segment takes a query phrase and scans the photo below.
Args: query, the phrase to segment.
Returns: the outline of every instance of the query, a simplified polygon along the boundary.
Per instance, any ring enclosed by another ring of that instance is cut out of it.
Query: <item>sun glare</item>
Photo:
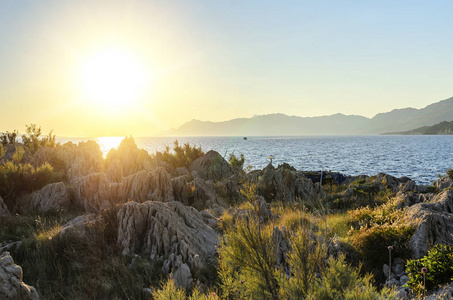
[[[98,137],[96,140],[96,141],[99,145],[104,157],[106,157],[107,153],[112,149],[114,148],[117,149],[124,137]]]
[[[80,72],[81,80],[81,87],[85,99],[91,103],[96,104],[105,109],[124,109],[126,106],[134,104],[144,94],[145,90],[150,83],[150,74],[138,58],[131,54],[117,49],[111,48],[96,53],[84,62]]]

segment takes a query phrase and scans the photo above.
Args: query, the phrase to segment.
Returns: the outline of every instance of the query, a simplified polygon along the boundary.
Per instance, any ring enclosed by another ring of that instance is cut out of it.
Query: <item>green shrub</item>
[[[174,142],[173,152],[171,152],[169,147],[167,146],[165,151],[162,154],[162,160],[171,164],[176,167],[188,167],[195,160],[200,157],[204,155],[204,153],[201,149],[201,147],[190,146],[190,144],[186,143],[181,147],[176,139]]]
[[[288,263],[292,276],[288,276],[282,272],[279,278],[280,292],[280,296],[284,299],[303,299],[312,292],[317,280],[316,274],[322,272],[327,254],[327,248],[322,238],[311,233],[311,228],[308,226],[304,226],[294,235],[289,238],[290,242],[291,250],[288,254]]]
[[[31,125],[26,125],[26,134],[22,136],[22,141],[25,146],[30,150],[31,154],[36,153],[40,148],[45,147],[50,147],[52,148],[56,146],[55,135],[53,135],[51,130],[48,135],[43,137],[39,139],[41,135],[41,128],[34,124],[29,124]]]
[[[265,299],[278,299],[279,288],[275,266],[276,259],[275,252],[275,245],[272,236],[272,228],[263,226],[256,218],[251,218],[238,220],[234,228],[226,231],[219,248],[219,278],[222,280],[220,285],[224,298],[231,298],[235,299],[240,298]]]
[[[243,170],[243,166],[245,161],[245,158],[243,154],[240,154],[240,158],[236,157],[233,152],[229,158],[229,162],[232,167],[238,170]]]
[[[340,256],[337,260],[332,257],[328,258],[327,266],[323,271],[320,279],[315,286],[313,292],[306,299],[327,300],[355,299],[359,300],[370,299],[390,299],[394,298],[394,292],[386,288],[382,289],[379,293],[372,285],[372,275],[362,275],[360,269],[352,267],[345,262],[344,256]]]
[[[185,300],[186,298],[186,294],[184,290],[176,286],[176,285],[173,279],[168,280],[162,284],[162,288],[160,289],[154,289],[152,293],[152,296],[154,300]]]
[[[360,254],[364,263],[365,270],[369,272],[374,272],[378,279],[383,280],[383,274],[381,271],[382,265],[388,263],[388,246],[393,246],[392,254],[394,257],[409,258],[411,254],[408,243],[415,230],[412,226],[400,225],[391,225],[385,224],[383,225],[375,225],[369,228],[363,227],[358,230],[352,230],[350,233],[350,240],[352,245]]]
[[[406,265],[406,272],[408,272],[410,280],[407,282],[407,286],[419,294],[423,292],[424,289],[429,290],[446,283],[450,283],[453,279],[453,246],[447,245],[436,245],[431,249],[430,249],[427,255],[420,259],[414,260],[409,260]],[[422,272],[421,273],[422,268],[427,268],[427,272],[425,275],[426,283],[426,287],[424,287],[424,280]]]
[[[16,130],[12,131],[14,132],[10,132],[6,131],[6,133],[2,133],[0,136],[0,141],[2,145],[13,144],[15,144],[18,135],[18,131]]]
[[[28,193],[41,188],[45,185],[57,179],[54,175],[59,176],[58,174],[54,174],[53,169],[48,163],[46,163],[36,168],[29,164],[30,163],[22,164],[20,162],[24,153],[23,148],[19,147],[13,155],[13,159],[0,165],[0,195],[4,200],[13,199],[22,194]]]

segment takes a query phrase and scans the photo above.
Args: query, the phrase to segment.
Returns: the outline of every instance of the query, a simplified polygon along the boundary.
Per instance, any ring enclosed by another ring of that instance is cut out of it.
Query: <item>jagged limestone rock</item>
[[[177,283],[183,286],[190,281],[184,266],[185,263],[192,270],[201,268],[206,260],[212,256],[218,243],[217,235],[213,229],[206,224],[201,214],[195,209],[176,201],[165,203],[148,201],[143,203],[130,202],[121,206],[117,215],[119,223],[118,234],[118,243],[123,250],[123,255],[129,255],[141,253],[147,253],[151,259],[168,257],[164,262],[164,273],[173,271],[174,276],[186,279]]]
[[[29,197],[32,207],[40,212],[46,212],[51,210],[55,210],[68,209],[71,204],[70,197],[66,188],[63,182],[59,182],[57,183],[53,183],[45,186],[41,189],[30,194]]]
[[[8,251],[0,255],[0,299],[23,300],[36,300],[40,298],[35,288],[24,283],[23,278],[22,268],[14,263],[13,259]]]
[[[207,182],[200,178],[195,178],[189,185],[192,191],[189,196],[189,205],[193,206],[198,210],[210,209],[213,213],[217,215],[221,215],[228,206],[223,200],[222,198],[217,195],[215,191]]]
[[[444,192],[433,197],[430,203],[418,203],[408,208],[405,217],[406,221],[416,226],[416,230],[409,243],[413,253],[414,258],[418,259],[427,254],[430,246],[437,244],[453,244],[453,190],[445,190]]]
[[[310,199],[327,196],[326,195],[324,188],[317,183],[313,183],[311,180],[304,176],[302,172],[294,171],[290,169],[281,167],[276,169],[270,163],[265,169],[251,172],[248,175],[249,180],[257,183],[257,188],[258,194],[264,197],[268,201],[293,201],[297,199]]]
[[[237,172],[217,151],[211,150],[201,157],[192,162],[193,163],[189,166],[189,170],[191,173],[196,172],[197,176],[205,180],[212,180],[216,181],[231,177],[231,176],[236,174]]]

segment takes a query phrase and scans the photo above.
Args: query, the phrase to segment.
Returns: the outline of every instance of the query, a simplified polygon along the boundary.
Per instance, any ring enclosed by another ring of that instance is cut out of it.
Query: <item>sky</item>
[[[453,26],[451,22],[452,1],[353,1],[239,1],[131,0],[127,1],[79,0],[1,0],[0,8],[0,131],[25,130],[25,124],[39,124],[45,133],[51,130],[58,136],[86,137],[107,136],[152,136],[171,128],[176,128],[193,119],[205,121],[220,121],[273,113],[310,117],[339,113],[372,117],[378,113],[406,107],[420,108],[453,96],[453,54]]]

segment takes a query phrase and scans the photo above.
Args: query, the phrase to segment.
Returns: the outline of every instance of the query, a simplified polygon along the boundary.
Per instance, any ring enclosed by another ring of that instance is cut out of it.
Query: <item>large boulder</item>
[[[433,197],[430,203],[418,203],[408,208],[405,216],[406,222],[413,224],[417,228],[409,243],[413,253],[414,258],[420,258],[427,254],[430,246],[437,244],[453,244],[453,190],[445,190],[444,192]]]
[[[14,263],[13,259],[8,251],[0,255],[0,299],[23,300],[35,300],[40,298],[35,288],[24,283],[23,278],[22,268]]]
[[[4,203],[3,199],[2,199],[0,195],[0,217],[9,216],[10,214],[10,213],[7,207]]]
[[[314,183],[304,175],[302,172],[294,171],[288,168],[280,167],[276,169],[270,164],[262,170],[253,171],[248,174],[248,177],[251,182],[256,182],[258,194],[264,197],[268,201],[293,201],[296,199],[313,199],[319,197],[325,197],[326,195],[323,187],[318,183]]]
[[[206,224],[201,214],[195,209],[176,201],[167,203],[147,201],[143,203],[129,202],[120,208],[117,215],[119,223],[118,234],[118,243],[123,250],[124,255],[147,253],[151,259],[164,259],[164,272],[172,272],[178,284],[185,287],[191,282],[191,277],[187,273],[187,266],[192,272],[196,269],[202,268],[207,260],[212,258],[218,244],[218,240],[216,232]]]
[[[237,173],[237,172],[217,151],[211,150],[201,157],[192,162],[192,163],[189,167],[189,171],[199,177],[205,180],[212,180],[216,181],[228,178]]]
[[[41,189],[30,194],[29,197],[32,207],[40,212],[45,212],[53,210],[58,211],[56,210],[68,209],[71,204],[70,197],[66,188],[63,182],[59,182],[46,185]]]

